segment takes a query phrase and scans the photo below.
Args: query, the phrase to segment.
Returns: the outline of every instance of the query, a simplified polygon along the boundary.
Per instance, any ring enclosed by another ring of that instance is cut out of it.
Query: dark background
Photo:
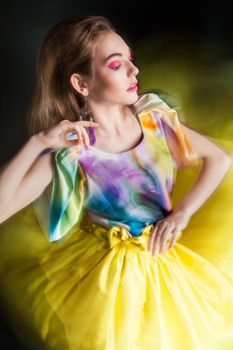
[[[136,2],[116,1],[97,1],[93,2],[83,1],[43,1],[38,2],[14,1],[8,1],[1,5],[0,35],[1,49],[1,141],[0,166],[10,159],[27,139],[25,123],[25,115],[34,85],[35,80],[35,61],[38,46],[49,28],[62,18],[72,15],[103,15],[109,18],[118,29],[119,33],[129,40],[135,47],[146,38],[151,38],[151,45],[160,43],[160,50],[156,53],[160,58],[167,54],[167,47],[172,48],[173,54],[181,54],[183,59],[190,56],[190,50],[204,62],[219,65],[225,60],[230,61],[233,57],[233,20],[230,2],[226,4],[218,1],[200,1],[180,3],[176,1],[171,2],[165,1],[140,1]],[[18,343],[13,333],[4,321],[3,314],[0,333],[1,348],[5,350],[10,349],[22,349]],[[153,58],[150,54],[150,49],[147,48],[148,65]]]
[[[182,46],[182,59],[192,51],[204,61],[216,62],[231,58],[233,53],[233,21],[230,1],[228,5],[218,1],[186,2],[186,5],[178,2],[158,1],[132,2],[108,0],[91,2],[85,1],[47,1],[43,0],[39,2],[13,1],[7,1],[1,9],[0,31],[1,53],[1,141],[2,151],[0,155],[0,166],[8,160],[24,142],[26,138],[25,123],[25,115],[34,85],[35,73],[35,61],[38,46],[49,28],[64,17],[76,14],[90,14],[107,16],[124,36],[130,40],[135,47],[147,37],[152,37],[154,43],[164,40],[162,46],[157,55],[164,55],[168,46],[173,47],[173,52]],[[150,55],[146,56],[153,59]]]

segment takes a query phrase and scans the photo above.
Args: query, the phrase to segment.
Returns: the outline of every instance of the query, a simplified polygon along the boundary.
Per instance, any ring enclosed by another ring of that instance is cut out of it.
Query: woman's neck
[[[99,123],[98,131],[96,128],[95,131],[100,135],[105,135],[105,137],[108,135],[114,136],[118,136],[122,134],[122,129],[127,127],[132,122],[132,118],[134,115],[134,109],[130,106],[126,106],[106,108],[100,107],[102,108],[93,108],[90,107],[93,112],[93,120]]]

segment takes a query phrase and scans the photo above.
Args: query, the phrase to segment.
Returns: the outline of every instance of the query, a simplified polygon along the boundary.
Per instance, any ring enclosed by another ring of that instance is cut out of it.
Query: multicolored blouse
[[[117,225],[124,226],[134,236],[139,236],[144,227],[151,224],[164,217],[172,210],[171,195],[177,168],[198,164],[199,159],[179,119],[176,109],[169,107],[167,103],[155,93],[147,93],[140,96],[138,100],[134,105],[142,131],[142,139],[137,146],[127,151],[119,153],[108,153],[97,148],[93,145],[88,149],[81,145],[77,145],[54,150],[54,162],[55,170],[50,192],[46,191],[33,203],[38,219],[47,235],[50,242],[62,239],[71,229],[75,225],[79,223],[85,211],[91,220],[108,228]]]

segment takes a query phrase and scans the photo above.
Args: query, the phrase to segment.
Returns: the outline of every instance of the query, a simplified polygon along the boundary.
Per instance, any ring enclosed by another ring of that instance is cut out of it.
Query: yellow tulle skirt
[[[174,247],[153,257],[147,247],[152,225],[145,227],[140,237],[130,237],[125,228],[118,226],[107,229],[89,221],[85,215],[79,227],[75,228],[69,238],[62,242],[49,243],[41,229],[30,205],[19,212],[3,223],[0,228],[0,243],[1,247],[0,268],[1,273],[0,284],[2,314],[27,349],[82,350],[233,350],[233,201],[232,197],[233,179],[233,169],[231,168],[218,188],[208,201],[194,214],[188,225],[181,233]],[[197,169],[188,168],[178,173],[173,195],[174,205],[180,199],[197,175]],[[233,142],[225,142],[224,146],[233,153]]]

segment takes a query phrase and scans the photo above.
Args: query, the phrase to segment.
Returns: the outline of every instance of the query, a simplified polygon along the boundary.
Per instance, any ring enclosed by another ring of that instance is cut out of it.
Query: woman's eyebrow
[[[122,57],[123,56],[122,53],[118,52],[114,53],[113,53],[106,57],[103,62],[104,63],[109,59],[114,56],[121,56]],[[128,50],[129,48],[129,52],[131,52],[131,48],[129,46]]]

